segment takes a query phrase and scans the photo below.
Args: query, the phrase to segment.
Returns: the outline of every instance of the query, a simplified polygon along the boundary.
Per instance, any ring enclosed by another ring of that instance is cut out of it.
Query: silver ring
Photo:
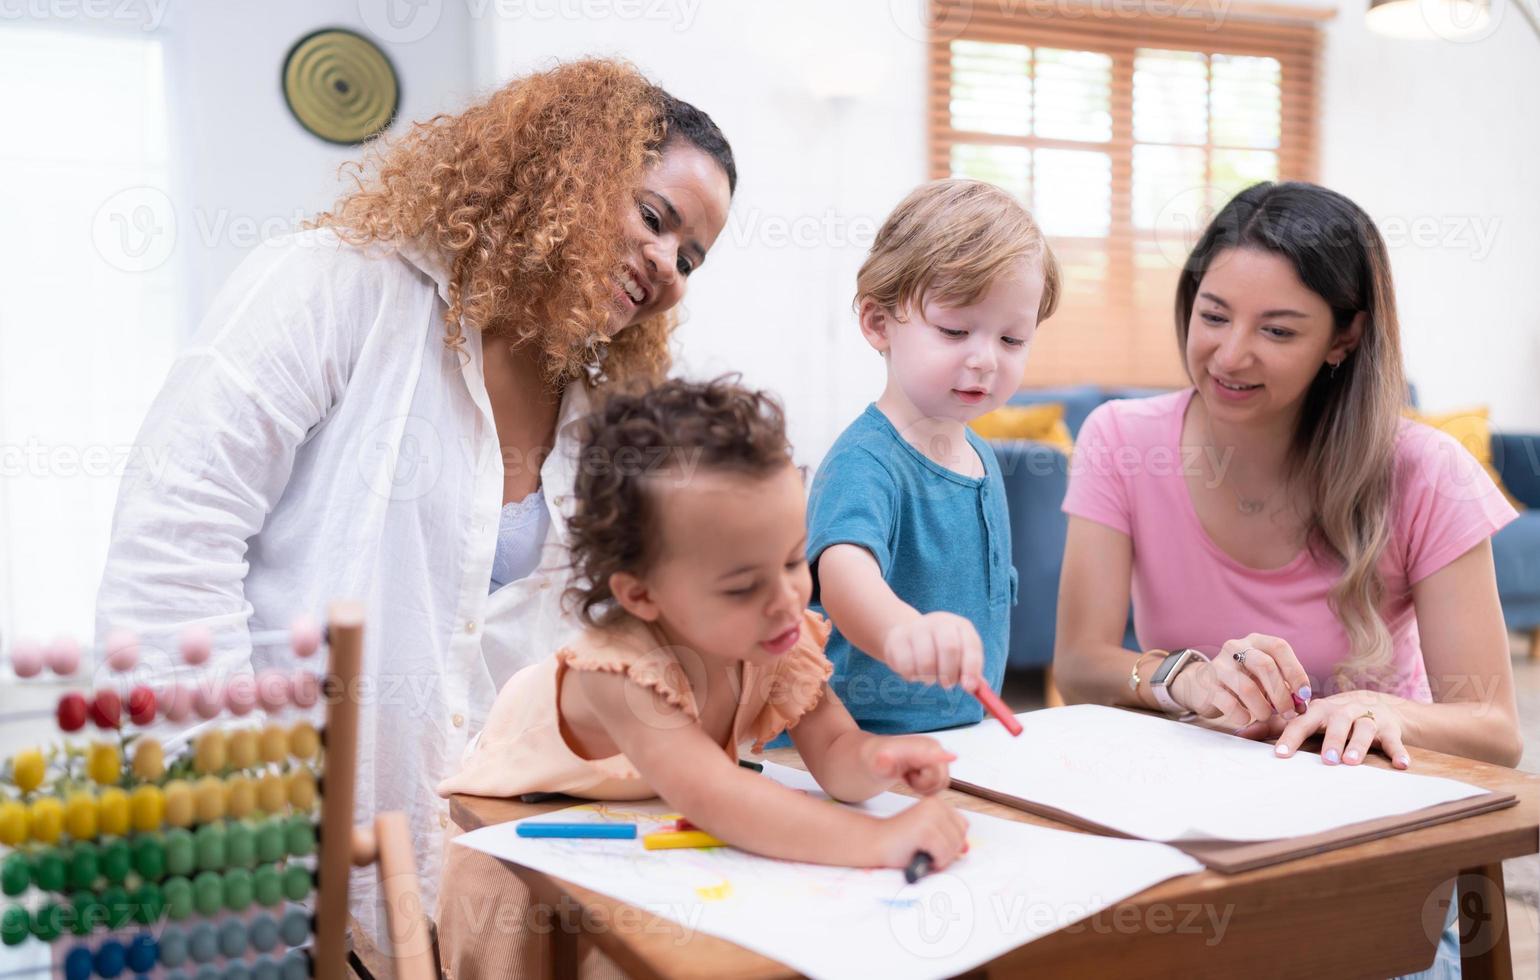
[[[1235,652],[1232,656],[1237,663],[1243,665],[1247,654],[1251,648],[1247,648],[1247,649]]]

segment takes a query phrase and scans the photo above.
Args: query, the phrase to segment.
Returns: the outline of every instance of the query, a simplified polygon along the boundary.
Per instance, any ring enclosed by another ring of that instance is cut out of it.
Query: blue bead
[[[193,980],[221,980],[221,973],[219,969],[211,964],[202,964],[197,970],[194,975]]]
[[[123,944],[115,939],[108,939],[102,943],[95,954],[94,963],[96,973],[100,976],[109,980],[118,976],[122,973],[125,963],[125,950]]]
[[[270,913],[262,912],[252,917],[249,923],[248,936],[251,947],[259,953],[269,952],[275,948],[279,939],[279,927],[277,922]]]
[[[251,980],[251,972],[246,963],[239,961],[233,961],[226,965],[224,971],[221,975],[221,980]]]
[[[310,963],[308,954],[304,950],[292,949],[285,955],[282,965],[282,980],[310,980]]]
[[[208,921],[202,921],[195,924],[189,932],[188,939],[189,954],[193,961],[200,964],[210,963],[218,955],[218,939],[214,928]]]
[[[251,965],[252,980],[282,980],[281,967],[277,959],[265,954],[257,956]]]
[[[186,962],[188,955],[188,943],[186,934],[182,927],[175,924],[167,924],[162,928],[159,941],[159,961],[162,966],[169,968],[179,967]]]
[[[156,940],[150,933],[143,932],[136,935],[129,945],[126,961],[128,968],[137,974],[149,973],[155,966],[158,959],[158,950]]]
[[[65,959],[64,969],[66,980],[90,980],[94,969],[93,956],[91,950],[83,946],[75,946],[70,950]]]
[[[310,912],[303,908],[290,908],[284,913],[280,927],[280,934],[284,943],[291,947],[301,945],[310,935]]]
[[[227,919],[220,925],[218,935],[220,951],[223,956],[228,959],[234,959],[244,955],[247,943],[247,934],[245,925],[237,919]]]

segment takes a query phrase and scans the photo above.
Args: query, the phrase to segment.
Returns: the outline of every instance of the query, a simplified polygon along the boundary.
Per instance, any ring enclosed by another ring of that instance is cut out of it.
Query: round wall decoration
[[[329,28],[309,34],[295,43],[286,56],[282,73],[282,88],[287,105],[297,120],[314,135],[333,143],[355,145],[383,131],[392,121],[399,105],[399,84],[396,72],[385,53],[370,39],[347,29]]]

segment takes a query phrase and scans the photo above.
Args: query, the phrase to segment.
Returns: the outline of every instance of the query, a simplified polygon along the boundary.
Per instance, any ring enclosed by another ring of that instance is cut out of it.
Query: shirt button
[[[465,720],[463,714],[455,713],[452,717],[452,725],[457,728],[463,727]]]
[[[468,634],[475,634],[477,627],[476,621],[468,621],[465,626],[465,632]]]

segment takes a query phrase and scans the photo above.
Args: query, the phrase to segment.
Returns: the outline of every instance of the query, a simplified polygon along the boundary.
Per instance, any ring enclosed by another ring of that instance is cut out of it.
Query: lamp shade
[[[1405,39],[1456,39],[1478,33],[1486,29],[1490,22],[1490,13],[1487,0],[1370,0],[1366,23],[1370,30],[1384,36]]]

